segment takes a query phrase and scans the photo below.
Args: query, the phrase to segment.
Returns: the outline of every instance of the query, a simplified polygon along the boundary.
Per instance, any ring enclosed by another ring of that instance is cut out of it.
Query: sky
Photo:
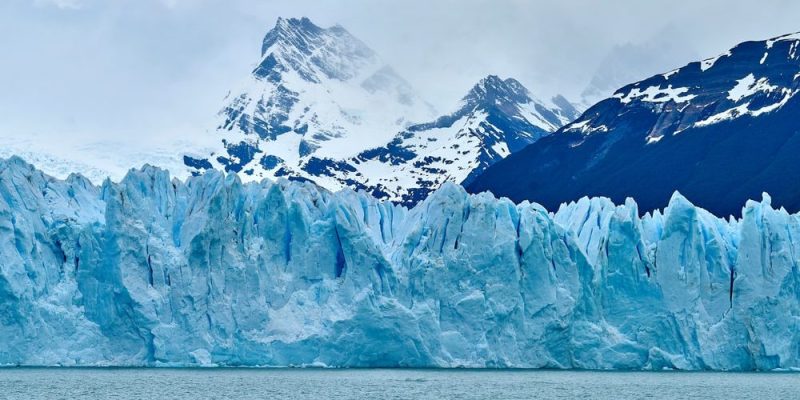
[[[2,0],[0,6],[0,136],[45,137],[57,144],[90,140],[142,142],[190,137],[211,127],[228,89],[246,77],[259,57],[261,39],[279,17],[308,17],[323,28],[338,23],[371,47],[437,109],[447,111],[481,78],[489,74],[517,78],[540,98],[562,93],[575,102],[597,74],[642,78],[677,67],[696,59],[714,56],[743,41],[763,39],[800,30],[800,2],[789,0],[760,1],[718,0],[614,0],[604,1],[574,0],[417,0],[395,1],[365,0],[313,1],[289,0]]]

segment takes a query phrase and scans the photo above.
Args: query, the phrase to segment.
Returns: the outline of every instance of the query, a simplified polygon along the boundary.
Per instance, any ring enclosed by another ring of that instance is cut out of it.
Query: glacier
[[[331,193],[307,182],[269,181],[242,183],[239,176],[213,171],[182,181],[151,165],[130,171],[118,184],[108,180],[98,187],[78,174],[62,180],[51,178],[16,156],[0,163],[0,365],[439,367],[505,367],[602,369],[765,370],[800,368],[800,216],[771,206],[769,196],[745,204],[740,218],[718,218],[676,193],[665,209],[641,215],[633,199],[617,206],[605,198],[582,198],[552,212],[528,201],[518,204],[486,193],[471,195],[455,184],[446,184],[411,210],[349,190]]]

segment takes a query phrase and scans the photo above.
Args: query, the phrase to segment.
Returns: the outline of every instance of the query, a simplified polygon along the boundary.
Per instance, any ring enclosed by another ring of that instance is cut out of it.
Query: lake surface
[[[0,370],[0,399],[271,399],[596,399],[684,399],[695,398],[729,400],[736,399],[800,399],[800,373],[733,373],[619,372],[507,370],[407,370],[373,369],[328,370],[318,369],[85,369],[11,368]]]

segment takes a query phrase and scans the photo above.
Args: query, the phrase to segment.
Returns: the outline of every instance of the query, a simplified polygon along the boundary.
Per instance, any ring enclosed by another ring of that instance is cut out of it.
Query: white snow
[[[647,139],[647,144],[657,143],[661,140],[663,139],[664,135],[660,135],[656,136],[648,136]]]
[[[716,62],[721,58],[731,56],[731,52],[729,51],[727,52],[714,57],[703,60],[702,59],[700,67],[702,72],[704,72],[713,67]]]
[[[692,94],[687,94],[690,89],[685,87],[673,88],[671,84],[664,88],[657,86],[651,86],[642,91],[639,87],[635,87],[626,94],[618,92],[613,97],[618,99],[625,104],[629,103],[635,99],[647,102],[660,103],[665,103],[671,101],[681,103],[690,101],[697,96]]]
[[[504,142],[500,142],[496,143],[491,147],[493,151],[499,155],[499,156],[504,158],[511,154],[510,150],[508,148],[507,144]]]
[[[665,79],[669,80],[670,77],[680,72],[680,68],[678,68],[663,74],[662,75]]]
[[[735,102],[737,102],[743,98],[751,96],[759,92],[769,92],[777,90],[778,86],[770,85],[767,78],[759,78],[757,81],[755,77],[752,73],[741,79],[737,80],[737,84],[728,92],[727,98]]]
[[[481,141],[479,136],[475,135],[488,116],[485,112],[479,112],[460,119],[450,127],[444,128],[434,128],[417,134],[406,142],[407,146],[414,150],[418,155],[409,162],[389,167],[389,173],[384,169],[359,168],[371,184],[378,182],[388,185],[389,183],[404,182],[399,185],[401,190],[397,191],[397,197],[389,199],[397,201],[402,193],[409,188],[418,187],[417,180],[434,181],[436,187],[445,181],[462,182],[478,164],[477,158],[480,154]],[[442,159],[425,167],[446,170],[447,174],[431,173],[413,166],[416,161],[421,161],[426,157]],[[504,151],[508,152],[507,146]]]
[[[608,127],[604,125],[593,126],[589,123],[593,122],[590,120],[584,120],[582,121],[575,122],[565,127],[564,131],[578,131],[584,134],[588,134],[596,132],[608,132]]]
[[[800,32],[796,32],[798,33],[794,33],[781,36],[771,39],[766,42],[766,45],[767,49],[771,49],[774,45],[776,43],[782,41],[800,41]]]
[[[723,121],[730,120],[749,113],[748,107],[750,103],[745,103],[719,113],[713,115],[703,120],[696,122],[694,125],[698,127],[702,127],[718,123]]]
[[[312,38],[286,20],[280,20],[278,28],[290,31],[286,36],[298,35],[307,37],[311,47],[310,54],[300,52],[292,40],[279,40],[263,52],[262,61],[272,57],[282,66],[290,66],[281,72],[279,83],[253,74],[246,79],[228,96],[228,107],[236,109],[244,107],[242,112],[250,121],[257,120],[269,121],[287,111],[281,103],[287,100],[286,90],[292,93],[291,97],[297,101],[288,111],[285,124],[295,129],[308,125],[306,134],[284,133],[274,139],[259,139],[253,131],[242,132],[237,125],[233,130],[221,130],[217,133],[230,143],[256,142],[264,153],[279,157],[284,162],[272,170],[267,170],[258,163],[259,156],[242,169],[253,169],[253,174],[241,174],[244,180],[259,180],[265,177],[275,178],[275,172],[282,167],[297,176],[304,176],[302,166],[312,157],[342,160],[356,155],[365,150],[383,145],[412,123],[430,120],[435,114],[431,106],[419,98],[405,81],[394,73],[374,52],[341,28],[331,28],[320,31]],[[300,141],[316,148],[311,155],[300,156]],[[218,125],[222,125],[228,116],[221,111]],[[223,166],[212,158],[212,164],[219,169]],[[217,153],[225,154],[220,143]],[[337,75],[330,76],[331,69]]]
[[[754,116],[754,117],[777,110],[786,104],[793,96],[797,94],[799,90],[784,89],[779,89],[783,96],[781,100],[754,110],[750,110],[750,102],[738,105],[734,107],[715,114],[703,120],[696,122],[694,126],[702,127],[737,118],[746,115]]]
[[[183,154],[208,154],[216,145],[217,140],[205,135],[197,135],[189,140],[183,139],[173,141],[149,142],[141,142],[137,144],[130,140],[95,142],[82,142],[78,140],[65,140],[61,141],[45,140],[45,135],[29,134],[0,136],[0,157],[20,156],[49,175],[62,179],[78,171],[97,185],[107,178],[117,182],[132,168],[138,168],[145,164],[149,164],[170,170],[177,177],[184,178],[189,175],[182,158]]]
[[[533,125],[550,132],[555,131],[569,121],[562,118],[558,124],[555,124],[545,119],[536,109],[537,104],[542,106],[549,110],[556,110],[560,107],[551,104],[550,102],[545,102],[535,98],[530,102],[519,107],[520,117],[526,120]]]

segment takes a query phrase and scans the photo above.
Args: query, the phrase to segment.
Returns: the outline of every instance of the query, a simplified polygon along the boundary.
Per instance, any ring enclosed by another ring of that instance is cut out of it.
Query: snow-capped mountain
[[[217,130],[222,137],[219,150],[208,157],[186,156],[185,163],[196,171],[214,168],[238,173],[246,180],[258,180],[265,177],[308,180],[334,192],[346,187],[364,190],[382,199],[413,205],[444,182],[467,183],[488,166],[573,120],[580,114],[571,103],[559,96],[547,102],[538,100],[516,80],[488,76],[471,89],[452,113],[435,118],[429,105],[417,97],[408,84],[379,59],[375,53],[340,26],[323,29],[304,19],[280,19],[264,39],[261,61],[240,89],[232,91],[227,104],[220,113],[221,121]]]
[[[674,190],[678,190],[701,206],[719,214],[738,214],[745,199],[757,198],[765,191],[771,193],[774,204],[796,210],[800,209],[800,166],[796,159],[800,151],[800,95],[800,34],[791,34],[764,41],[742,43],[724,54],[688,65],[621,88],[611,97],[590,108],[578,119],[557,132],[490,168],[469,187],[473,191],[488,190],[515,200],[530,199],[551,207],[583,196],[603,195],[619,202],[632,195],[644,210],[665,206]],[[516,171],[526,171],[521,177]]]
[[[573,120],[579,115],[578,110],[560,95],[549,102],[538,100],[517,80],[510,78],[504,80],[492,74],[477,83],[461,101],[454,111],[431,122],[412,126],[398,135],[387,145],[363,152],[350,161],[356,171],[339,170],[336,177],[346,183],[349,178],[357,182],[356,186],[366,189],[375,196],[410,205],[422,200],[433,190],[445,182],[467,184],[490,165],[523,148]]]
[[[201,169],[211,167],[223,168],[228,171],[240,172],[244,179],[274,178],[284,176],[303,177],[310,156],[339,159],[353,156],[365,149],[383,144],[414,121],[424,121],[435,115],[430,106],[416,95],[411,87],[362,42],[338,25],[325,29],[318,27],[307,18],[297,19],[279,18],[274,28],[263,39],[260,62],[240,87],[231,91],[221,112],[218,128],[223,140],[219,151],[207,158],[186,157],[187,165]]]

